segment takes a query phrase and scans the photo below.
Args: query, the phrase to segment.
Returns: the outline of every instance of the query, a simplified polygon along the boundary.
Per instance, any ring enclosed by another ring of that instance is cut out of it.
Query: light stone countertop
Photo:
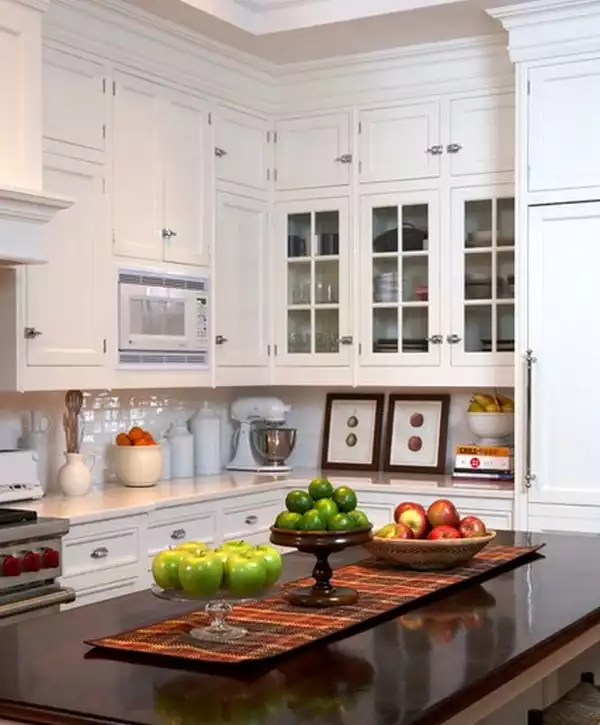
[[[13,507],[36,510],[39,516],[68,518],[73,523],[82,523],[140,513],[174,504],[196,503],[206,500],[229,498],[233,495],[245,495],[296,487],[306,488],[311,479],[322,475],[318,469],[300,469],[286,474],[274,475],[248,472],[235,472],[225,471],[218,475],[176,480],[160,483],[150,488],[129,488],[112,482],[81,497],[69,497],[52,492],[39,501],[15,503]],[[471,497],[490,500],[512,500],[514,495],[512,486],[502,483],[486,481],[454,481],[451,476],[406,475],[379,473],[354,473],[329,471],[324,474],[335,485],[348,484],[359,492],[411,494],[430,494],[435,496],[458,498]]]

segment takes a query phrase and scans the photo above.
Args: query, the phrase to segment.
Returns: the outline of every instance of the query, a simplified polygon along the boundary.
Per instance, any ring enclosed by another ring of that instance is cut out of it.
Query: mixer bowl
[[[268,464],[283,465],[292,452],[295,446],[297,430],[293,428],[269,427],[253,427],[250,434],[252,448],[256,454]]]

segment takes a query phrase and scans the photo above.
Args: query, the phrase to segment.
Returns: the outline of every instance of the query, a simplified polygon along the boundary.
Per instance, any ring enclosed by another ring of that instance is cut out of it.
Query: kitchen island
[[[431,725],[448,721],[462,725],[479,721],[511,698],[545,679],[600,641],[600,541],[597,537],[554,534],[501,533],[500,542],[530,545],[545,542],[542,557],[422,607],[405,616],[385,618],[371,627],[247,672],[189,666],[147,659],[137,661],[90,649],[83,640],[112,634],[180,614],[194,607],[157,600],[150,592],[137,593],[3,629],[0,638],[0,719],[57,725],[86,725],[121,722],[143,725],[216,725],[220,722],[254,725],[298,725],[303,722],[384,725]],[[309,574],[313,559],[296,553],[285,556],[285,579]],[[364,551],[348,550],[331,559],[335,565],[364,558]]]

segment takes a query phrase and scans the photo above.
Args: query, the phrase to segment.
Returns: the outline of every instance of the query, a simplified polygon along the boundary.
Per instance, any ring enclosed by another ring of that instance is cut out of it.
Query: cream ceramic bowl
[[[163,468],[163,452],[161,444],[149,446],[112,446],[112,467],[120,482],[124,485],[130,487],[150,487],[155,485],[161,480]]]
[[[514,413],[510,412],[499,413],[489,412],[467,412],[467,423],[470,430],[482,443],[490,444],[501,443],[514,433]]]

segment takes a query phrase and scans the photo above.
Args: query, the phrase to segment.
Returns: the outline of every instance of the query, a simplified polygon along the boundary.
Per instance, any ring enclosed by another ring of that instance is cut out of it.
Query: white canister
[[[171,480],[172,476],[171,467],[171,446],[170,442],[165,433],[161,438],[159,442],[161,446],[163,454],[163,468],[161,480],[166,481]]]
[[[95,462],[95,456],[90,453],[85,454],[79,453],[65,453],[66,463],[59,469],[57,478],[59,487],[63,494],[67,496],[81,496],[86,494],[92,489],[92,474],[91,472]]]
[[[189,430],[187,424],[184,420],[180,419],[170,426],[167,436],[170,446],[171,474],[171,479],[186,478],[194,478],[194,438],[192,434]]]
[[[51,421],[49,417],[38,411],[31,411],[29,419],[26,428],[19,442],[19,447],[28,450],[36,451],[37,459],[38,478],[43,490],[46,491],[48,484],[48,434],[51,428]]]
[[[195,475],[211,475],[219,473],[222,469],[221,452],[221,421],[217,411],[212,408],[205,402],[203,406],[191,419],[191,427],[194,438],[194,451]]]

